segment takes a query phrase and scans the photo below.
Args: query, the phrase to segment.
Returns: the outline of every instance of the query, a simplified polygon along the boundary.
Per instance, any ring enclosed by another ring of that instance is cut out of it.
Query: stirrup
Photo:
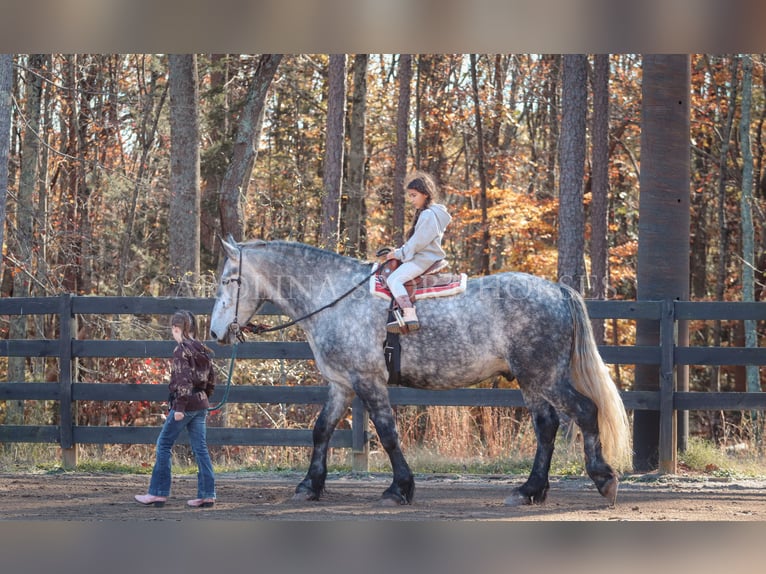
[[[417,321],[409,321],[405,322],[405,324],[407,328],[410,332],[418,330],[420,327],[419,321],[415,320]]]
[[[394,320],[387,323],[386,330],[391,333],[401,333],[404,329],[406,325],[401,312],[399,309],[394,309],[393,312]]]

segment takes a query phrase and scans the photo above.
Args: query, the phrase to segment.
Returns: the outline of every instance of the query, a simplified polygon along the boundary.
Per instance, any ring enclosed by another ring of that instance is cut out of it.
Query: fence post
[[[369,423],[369,415],[360,398],[357,396],[353,398],[352,407],[352,470],[355,472],[368,472],[369,468],[369,442],[367,439],[367,430]]]
[[[663,300],[660,327],[661,362],[660,367],[660,401],[659,458],[659,472],[664,473],[675,474],[677,469],[677,414],[674,407],[675,373],[674,355],[676,338],[676,326],[674,300]]]
[[[73,380],[72,335],[73,329],[72,294],[65,293],[60,296],[59,321],[59,375],[60,443],[62,454],[62,466],[67,469],[75,468],[77,463],[77,451],[73,436],[74,419],[73,414],[72,385]]]

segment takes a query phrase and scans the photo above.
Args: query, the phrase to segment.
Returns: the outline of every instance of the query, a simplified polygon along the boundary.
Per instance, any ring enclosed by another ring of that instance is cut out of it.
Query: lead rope
[[[208,407],[208,412],[218,410],[227,403],[229,391],[230,390],[238,346],[240,341],[238,336],[235,343],[234,343],[230,360],[228,375],[223,397],[219,403],[212,407]]]
[[[242,331],[239,326],[237,317],[238,313],[241,284],[242,254],[240,249],[239,254],[237,282],[237,295],[236,299],[234,320],[228,328],[235,334],[235,341],[233,345],[232,352],[230,359],[229,367],[226,386],[224,392],[224,396],[218,404],[212,407],[208,407],[208,412],[218,410],[227,403],[229,391],[231,386],[234,369],[237,353],[239,343],[245,340]]]

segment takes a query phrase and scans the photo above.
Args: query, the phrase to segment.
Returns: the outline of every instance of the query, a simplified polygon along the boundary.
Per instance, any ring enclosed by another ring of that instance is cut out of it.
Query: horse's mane
[[[278,240],[268,241],[257,239],[259,240],[250,240],[240,244],[243,249],[250,249],[267,248],[272,251],[285,252],[288,257],[301,257],[326,261],[332,260],[334,265],[339,265],[346,266],[354,270],[358,270],[360,266],[369,265],[370,262],[362,261],[358,259],[336,253],[329,250],[294,241]]]

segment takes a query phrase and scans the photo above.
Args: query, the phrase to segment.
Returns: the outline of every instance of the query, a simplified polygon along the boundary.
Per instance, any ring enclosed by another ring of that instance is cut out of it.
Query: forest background
[[[369,260],[380,246],[399,244],[411,214],[406,211],[401,184],[406,173],[419,168],[436,176],[454,219],[444,240],[452,268],[472,275],[521,270],[556,281],[565,277],[591,298],[635,299],[639,201],[642,56],[634,54],[589,55],[511,54],[261,54],[5,54],[0,56],[0,130],[9,137],[0,139],[0,183],[3,232],[2,297],[51,296],[66,292],[82,295],[212,296],[220,260],[218,236],[302,241]],[[766,80],[764,55],[691,55],[691,168],[690,291],[692,300],[743,300],[743,237],[754,234],[754,297],[759,300],[766,261],[764,135]],[[516,409],[443,409],[401,408],[397,414],[404,439],[442,453],[465,451],[496,456],[528,429]],[[79,361],[80,380],[165,383],[165,361],[100,360]],[[82,338],[167,338],[166,318],[113,316],[81,320]],[[317,411],[310,406],[227,406],[221,425],[309,426]],[[310,362],[254,362],[238,367],[236,381],[263,384],[319,384]],[[78,424],[159,424],[157,404],[79,404]],[[56,406],[0,401],[0,422],[56,424]],[[692,369],[691,389],[746,390],[743,369]],[[692,423],[694,432],[724,443],[742,437],[741,420],[699,412]],[[56,368],[40,359],[0,358],[0,369],[9,381],[48,380]],[[742,344],[744,337],[740,323],[690,325],[692,344]],[[0,330],[5,338],[56,337],[55,321],[0,318]],[[614,320],[597,326],[599,339],[631,345],[636,329],[630,322]],[[632,368],[612,368],[616,383],[623,389],[631,389]],[[754,220],[749,230],[743,227],[743,175]],[[448,445],[438,440],[448,428],[456,430]],[[742,124],[752,144],[743,148]],[[300,339],[299,329],[278,336]]]

